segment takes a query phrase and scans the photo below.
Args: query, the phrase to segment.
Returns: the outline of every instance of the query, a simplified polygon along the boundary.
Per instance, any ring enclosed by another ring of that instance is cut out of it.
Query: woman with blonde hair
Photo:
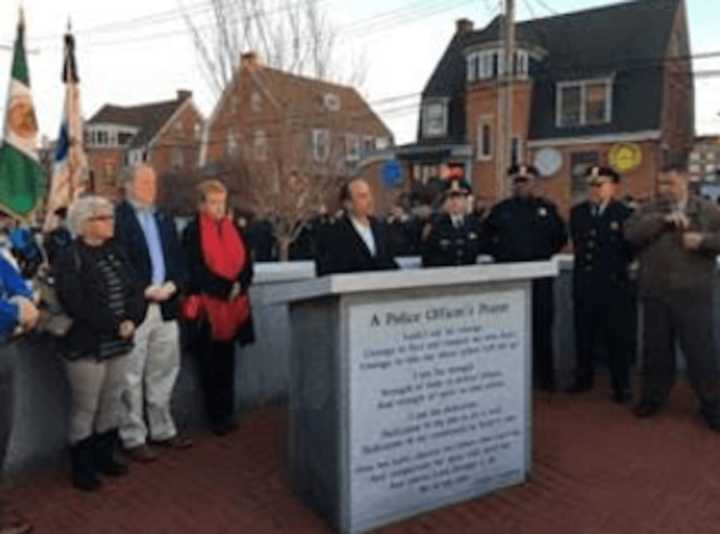
[[[227,434],[235,428],[235,344],[245,345],[255,341],[248,291],[253,278],[253,262],[243,234],[227,214],[227,189],[219,180],[206,180],[199,185],[199,213],[184,231],[183,242],[188,260],[189,284],[189,296],[183,304],[183,316],[191,321],[190,330],[192,345],[200,368],[207,412],[213,432],[218,435]]]

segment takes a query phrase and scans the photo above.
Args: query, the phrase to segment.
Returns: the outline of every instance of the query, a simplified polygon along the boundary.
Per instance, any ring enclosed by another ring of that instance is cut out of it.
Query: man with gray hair
[[[157,457],[147,443],[148,439],[158,445],[178,449],[190,447],[191,441],[178,434],[170,409],[171,396],[180,368],[179,330],[177,320],[179,308],[178,295],[186,279],[185,264],[172,218],[156,208],[157,186],[157,175],[149,165],[142,164],[132,167],[125,175],[126,197],[116,208],[116,239],[127,255],[140,281],[144,284],[147,312],[144,321],[138,329],[127,375],[126,408],[127,416],[120,432],[124,447],[131,459],[141,462],[154,461]]]

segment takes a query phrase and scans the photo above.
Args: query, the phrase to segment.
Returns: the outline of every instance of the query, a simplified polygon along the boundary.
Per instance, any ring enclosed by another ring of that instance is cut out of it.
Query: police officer
[[[534,185],[539,174],[536,168],[526,165],[514,165],[508,172],[513,184],[513,196],[493,207],[485,222],[484,227],[488,250],[496,262],[523,262],[548,260],[567,244],[567,234],[565,224],[553,203],[535,194]],[[554,301],[553,278],[534,279],[532,286],[533,381],[536,388],[552,392],[555,388],[552,335],[553,331]]]
[[[422,262],[424,267],[457,266],[476,264],[478,255],[480,251],[480,230],[478,222],[468,215],[468,197],[472,191],[466,180],[455,178],[448,181],[444,195],[444,213],[440,214],[430,225],[422,245]]]
[[[625,239],[623,234],[625,222],[632,214],[631,209],[614,197],[621,176],[610,168],[592,166],[587,170],[586,178],[590,187],[589,199],[572,208],[570,219],[570,229],[575,259],[573,292],[577,364],[574,383],[568,393],[582,393],[593,388],[594,370],[593,354],[597,346],[603,347],[607,352],[614,403],[624,403],[630,400],[630,375],[629,370],[634,348],[635,301],[628,274],[632,256],[631,246]]]

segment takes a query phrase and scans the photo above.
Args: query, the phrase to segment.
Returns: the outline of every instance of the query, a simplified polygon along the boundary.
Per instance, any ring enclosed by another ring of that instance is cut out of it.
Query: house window
[[[390,140],[386,137],[379,137],[375,140],[375,144],[376,150],[382,151],[387,149],[390,148],[391,144]]]
[[[238,146],[236,134],[232,131],[227,132],[226,145],[226,155],[230,157],[234,157],[236,155]]]
[[[557,93],[557,113],[556,122],[558,127],[565,127],[582,126],[603,124],[611,122],[612,110],[612,79],[594,80],[575,82],[562,82],[558,84]]]
[[[184,164],[184,160],[183,153],[182,149],[178,147],[174,147],[171,152],[170,158],[171,162],[171,166],[174,168],[181,168]]]
[[[194,124],[194,136],[195,140],[200,140],[202,136],[202,126],[199,122]]]
[[[360,158],[360,137],[356,134],[348,134],[346,137],[346,157],[347,161],[358,161]]]
[[[477,159],[480,161],[488,161],[492,159],[493,153],[493,117],[481,117],[478,124],[477,151]]]
[[[375,151],[375,139],[371,136],[364,136],[362,146],[362,153],[363,157],[367,157]]]
[[[432,102],[425,105],[423,109],[423,123],[424,137],[428,138],[433,137],[442,137],[446,135],[447,127],[447,106],[446,102]]]
[[[327,161],[330,155],[330,132],[326,129],[316,129],[312,131],[313,139],[313,153],[315,161],[319,162],[323,162]]]
[[[255,160],[260,161],[267,161],[268,152],[267,137],[265,130],[257,130],[254,134],[254,140],[253,144],[254,154]]]
[[[502,49],[493,49],[472,53],[467,56],[467,77],[469,82],[473,82],[479,80],[487,80],[495,78],[499,75],[505,74],[505,55]],[[526,78],[529,71],[529,53],[523,50],[519,50],[515,52],[513,64],[513,71],[516,76],[520,78]]]
[[[524,163],[523,140],[518,137],[512,137],[511,154],[511,162],[513,165],[520,164]]]
[[[119,145],[123,147],[129,144],[132,139],[134,136],[134,134],[129,132],[119,132],[118,135],[118,141]]]
[[[256,113],[261,112],[263,103],[262,100],[262,96],[257,92],[253,92],[251,96],[250,105],[252,111]]]
[[[330,111],[335,112],[341,110],[341,102],[339,96],[333,93],[326,93],[323,98],[324,106]]]

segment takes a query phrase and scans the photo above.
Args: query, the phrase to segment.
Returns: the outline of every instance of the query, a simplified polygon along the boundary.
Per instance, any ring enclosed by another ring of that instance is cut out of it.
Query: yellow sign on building
[[[611,149],[608,156],[610,165],[617,171],[621,173],[626,173],[636,169],[642,164],[642,150],[639,145],[632,143],[622,143],[614,145]]]

